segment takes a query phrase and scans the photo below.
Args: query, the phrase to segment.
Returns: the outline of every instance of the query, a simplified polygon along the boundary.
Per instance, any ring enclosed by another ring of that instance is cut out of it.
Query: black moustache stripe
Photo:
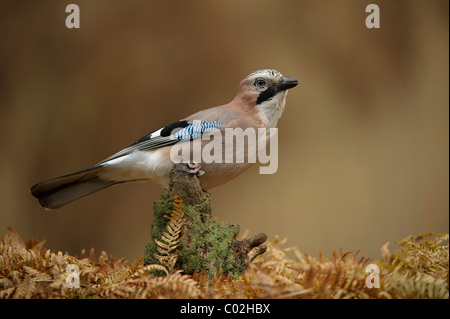
[[[260,93],[256,102],[257,105],[262,103],[268,100],[274,96],[276,92],[273,86],[270,87],[264,91]]]

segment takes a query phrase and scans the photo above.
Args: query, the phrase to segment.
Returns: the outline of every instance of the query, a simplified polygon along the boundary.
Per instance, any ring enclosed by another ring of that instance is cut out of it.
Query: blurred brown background
[[[240,80],[252,71],[263,68],[273,68],[299,80],[300,85],[289,92],[286,110],[279,123],[279,169],[275,175],[259,175],[257,166],[230,183],[213,191],[213,213],[219,218],[250,230],[250,235],[263,231],[272,239],[277,235],[288,238],[288,244],[313,255],[320,249],[328,256],[333,249],[362,250],[362,255],[378,258],[380,247],[387,241],[397,241],[408,235],[430,231],[449,232],[449,38],[448,1],[352,1],[247,0],[219,1],[49,1],[30,2],[9,0],[0,2],[0,226],[11,226],[25,238],[47,239],[46,247],[78,254],[82,248],[104,250],[117,258],[136,259],[143,254],[152,220],[152,203],[160,197],[160,187],[152,183],[123,185],[100,192],[53,212],[44,211],[28,191],[34,183],[89,167],[152,131],[201,109],[226,103],[235,95]],[[81,12],[81,28],[69,30],[65,27],[66,7],[70,3],[79,4]],[[381,29],[367,29],[365,8],[368,3],[377,3],[381,11]]]

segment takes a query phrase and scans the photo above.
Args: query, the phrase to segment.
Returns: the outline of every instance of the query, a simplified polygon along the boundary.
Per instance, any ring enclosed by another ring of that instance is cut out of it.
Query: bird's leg
[[[201,165],[198,163],[188,163],[187,165],[189,169],[187,171],[192,174],[196,174],[198,177],[202,176],[205,172],[201,170]]]

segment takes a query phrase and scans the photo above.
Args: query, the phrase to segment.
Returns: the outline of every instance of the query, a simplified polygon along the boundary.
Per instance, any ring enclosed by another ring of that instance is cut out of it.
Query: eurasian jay
[[[285,106],[287,90],[294,87],[298,84],[297,80],[285,77],[278,71],[270,69],[255,71],[242,80],[237,95],[230,103],[200,111],[179,121],[171,123],[145,136],[126,148],[111,156],[94,166],[84,170],[36,184],[31,189],[32,195],[38,198],[40,205],[47,209],[56,209],[77,199],[114,185],[127,182],[152,180],[166,187],[169,183],[169,173],[174,163],[173,148],[181,143],[187,144],[201,140],[201,147],[205,146],[209,135],[213,135],[217,143],[216,133],[222,133],[228,129],[266,129],[275,128]],[[239,163],[232,163],[220,161],[202,161],[188,164],[191,173],[196,173],[199,177],[202,186],[206,191],[229,181],[253,165],[249,160]],[[226,153],[224,141],[219,139],[220,144]],[[235,147],[232,152],[236,153]]]

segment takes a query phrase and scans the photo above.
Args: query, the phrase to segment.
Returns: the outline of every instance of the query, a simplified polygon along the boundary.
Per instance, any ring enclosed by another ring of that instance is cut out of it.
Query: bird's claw
[[[202,169],[201,171],[201,165],[198,163],[188,163],[187,165],[189,169],[187,171],[192,174],[196,174],[199,178],[201,176],[205,173]]]

